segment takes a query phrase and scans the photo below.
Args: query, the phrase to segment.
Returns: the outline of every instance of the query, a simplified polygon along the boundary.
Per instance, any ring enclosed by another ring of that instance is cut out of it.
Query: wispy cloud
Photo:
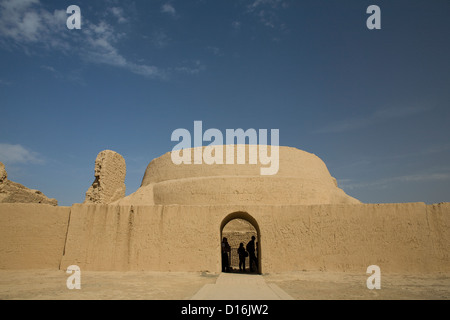
[[[67,44],[61,41],[60,37],[55,37],[58,31],[62,30],[65,25],[67,15],[64,10],[56,10],[52,13],[42,8],[40,4],[39,0],[4,0],[0,2],[0,40],[5,45],[9,45],[23,47],[29,44],[37,44],[54,49],[67,49]],[[8,39],[10,42],[6,43]]]
[[[231,24],[232,28],[235,30],[239,30],[241,28],[242,24],[240,21],[233,21]]]
[[[58,79],[58,81],[67,81],[72,83],[76,83],[79,85],[86,85],[85,81],[81,75],[81,71],[77,69],[71,70],[67,72],[62,72],[58,70],[54,67],[49,65],[41,65],[40,67],[41,69],[46,71],[56,79]]]
[[[113,26],[104,21],[97,24],[95,24],[88,21],[84,24],[88,26],[82,30],[85,37],[86,46],[81,54],[82,59],[93,63],[110,65],[116,67],[122,68],[137,74],[152,78],[166,79],[165,73],[157,67],[143,64],[140,64],[130,61],[120,53],[116,46],[116,45],[125,35],[122,33],[116,31]]]
[[[285,0],[253,0],[247,7],[247,12],[256,16],[263,25],[272,29],[286,29],[286,25],[281,21],[278,14],[278,10],[285,9],[289,7],[289,1]]]
[[[438,144],[432,145],[427,148],[424,150],[423,151],[424,154],[430,154],[444,152],[450,150],[450,143],[445,143],[443,144]]]
[[[55,68],[51,66],[46,65],[42,65],[41,68],[50,72],[54,74],[58,73],[57,72]]]
[[[214,55],[219,57],[224,55],[221,49],[217,47],[213,46],[208,46],[206,49]]]
[[[166,32],[160,29],[159,30],[155,30],[152,34],[151,40],[155,47],[159,49],[161,49],[167,47],[171,41],[170,37],[168,36]]]
[[[68,55],[76,54],[84,61],[95,64],[103,64],[123,69],[138,75],[154,79],[167,80],[170,71],[175,71],[195,73],[200,69],[187,66],[179,68],[169,68],[163,69],[157,66],[141,63],[131,60],[119,51],[120,43],[128,36],[115,26],[104,19],[94,23],[83,16],[82,30],[70,31],[66,28],[67,13],[63,10],[56,10],[52,13],[43,8],[39,0],[0,0],[0,45],[11,48],[19,48],[31,55],[39,47],[56,50]],[[108,15],[114,17],[120,25],[128,21],[123,9],[116,6],[107,11]],[[172,15],[176,14],[175,8],[170,4],[162,5],[162,11]],[[157,45],[163,46],[168,41],[168,37],[163,37],[160,33]],[[46,69],[51,72],[50,68]]]
[[[1,79],[0,80],[0,85],[7,86],[11,85],[12,83],[8,81]]]
[[[45,162],[39,154],[30,150],[20,145],[5,144],[1,143],[0,146],[0,161],[7,165],[22,164],[42,164]]]
[[[350,162],[346,162],[338,165],[333,166],[334,169],[342,169],[355,171],[366,170],[372,167],[376,164],[385,163],[390,163],[400,161],[398,160],[405,161],[406,158],[409,163],[416,161],[423,161],[423,159],[439,157],[445,157],[447,156],[439,153],[448,153],[450,150],[450,143],[442,143],[440,144],[434,144],[424,148],[417,148],[409,152],[395,153],[384,154],[368,155],[363,155],[357,158]]]
[[[125,23],[129,20],[125,17],[124,11],[122,8],[118,7],[113,7],[109,9],[108,9],[111,13],[117,20],[120,23]]]
[[[164,13],[168,14],[173,17],[175,17],[177,13],[173,5],[169,3],[168,3],[161,5],[161,12]]]
[[[425,173],[405,175],[397,176],[386,178],[370,181],[358,181],[350,179],[341,179],[337,181],[340,187],[346,190],[350,190],[366,188],[386,188],[393,185],[395,183],[427,182],[440,181],[445,181],[450,180],[450,171],[440,171],[442,172],[428,173],[430,174]]]
[[[390,120],[402,118],[426,112],[432,109],[428,107],[418,106],[412,106],[410,107],[402,107],[379,109],[372,113],[365,116],[349,118],[344,120],[334,122],[328,125],[318,129],[313,132],[321,134],[326,133],[339,133],[356,130]]]
[[[282,7],[283,8],[287,8],[289,5],[288,1],[284,0],[255,0],[250,4],[248,6],[249,10],[257,10],[258,8],[265,7],[278,8]]]
[[[194,75],[206,70],[206,66],[203,64],[198,60],[197,60],[189,64],[187,63],[186,63],[182,66],[174,68],[174,71],[189,74]]]

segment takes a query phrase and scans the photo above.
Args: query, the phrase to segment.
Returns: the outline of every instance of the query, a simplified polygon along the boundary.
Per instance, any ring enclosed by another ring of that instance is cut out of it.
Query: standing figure
[[[249,262],[250,272],[253,272],[253,262],[254,262],[256,267],[256,271],[258,271],[258,261],[255,254],[255,238],[253,235],[250,242],[247,244],[246,248],[249,255]]]
[[[221,247],[222,249],[222,272],[229,272],[229,261],[228,254],[231,250],[230,244],[229,246],[226,236],[225,238],[224,236]]]
[[[243,243],[240,243],[240,246],[237,251],[238,251],[239,259],[239,269],[242,273],[243,270],[245,273],[245,260],[248,255],[248,254],[244,247]]]

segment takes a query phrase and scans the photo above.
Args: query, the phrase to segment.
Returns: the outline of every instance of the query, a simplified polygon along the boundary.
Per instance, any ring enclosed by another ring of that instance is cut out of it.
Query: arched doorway
[[[244,248],[250,240],[252,233],[250,230],[246,230],[245,224],[249,225],[254,230],[256,246],[256,253],[258,264],[258,268],[256,271],[257,275],[262,273],[262,250],[261,235],[259,226],[256,220],[249,214],[245,212],[235,212],[226,216],[223,220],[220,226],[220,240],[221,242],[225,234],[230,236],[230,232],[233,232],[233,226],[231,229],[227,227],[240,219],[242,222],[236,223],[235,226],[241,226],[245,230],[244,235],[246,235],[248,239],[241,234],[236,236],[236,239],[230,239],[231,243],[230,244],[232,251],[230,257],[231,258],[230,265],[234,268],[239,264],[238,260],[237,249],[240,242],[244,243]],[[249,264],[249,257],[246,260],[246,267],[248,270]]]

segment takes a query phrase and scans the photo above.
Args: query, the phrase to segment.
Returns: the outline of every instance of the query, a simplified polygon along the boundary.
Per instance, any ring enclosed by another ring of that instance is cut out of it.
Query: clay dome
[[[260,175],[260,168],[268,165],[256,164],[249,164],[248,157],[248,146],[246,146],[246,164],[219,164],[174,164],[171,157],[171,152],[151,161],[147,168],[140,188],[133,194],[119,201],[118,204],[133,204],[140,205],[144,204],[169,205],[173,204],[186,205],[213,205],[234,204],[238,205],[253,204],[287,205],[298,204],[308,205],[317,204],[345,204],[360,203],[360,201],[347,195],[342,189],[338,188],[336,181],[330,174],[324,162],[316,155],[291,147],[279,147],[279,171],[273,175]],[[193,154],[196,148],[184,150]],[[235,145],[235,159],[237,154]]]

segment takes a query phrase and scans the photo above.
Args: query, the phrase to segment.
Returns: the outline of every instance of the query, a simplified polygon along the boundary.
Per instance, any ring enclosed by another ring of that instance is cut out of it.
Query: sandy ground
[[[218,276],[204,273],[176,273],[154,272],[99,272],[87,271],[81,272],[81,290],[67,290],[66,282],[69,275],[63,271],[45,270],[29,270],[27,271],[0,271],[0,299],[30,299],[37,300],[46,299],[69,300],[108,300],[112,299],[117,300],[131,299],[146,300],[180,300],[189,299],[206,284],[215,282]]]
[[[419,275],[385,274],[381,274],[381,289],[368,290],[366,283],[367,279],[370,275],[362,274],[323,272],[293,272],[278,274],[266,275],[265,279],[267,283],[272,282],[276,284],[295,299],[300,300],[307,299],[332,300],[399,300],[446,300],[450,299],[450,274]]]
[[[183,300],[189,299],[206,284],[215,283],[219,274],[199,273],[136,272],[100,272],[86,271],[81,274],[81,290],[68,290],[66,286],[67,275],[64,271],[44,270],[12,271],[0,271],[0,299],[4,300],[17,299],[56,299],[60,300],[109,299]],[[293,273],[267,274],[263,276],[267,283],[275,283],[295,299],[417,299],[425,300],[430,299],[450,299],[450,274],[422,275],[381,275],[381,290],[369,290],[366,286],[367,275],[363,274],[337,273],[327,272],[291,272]]]

